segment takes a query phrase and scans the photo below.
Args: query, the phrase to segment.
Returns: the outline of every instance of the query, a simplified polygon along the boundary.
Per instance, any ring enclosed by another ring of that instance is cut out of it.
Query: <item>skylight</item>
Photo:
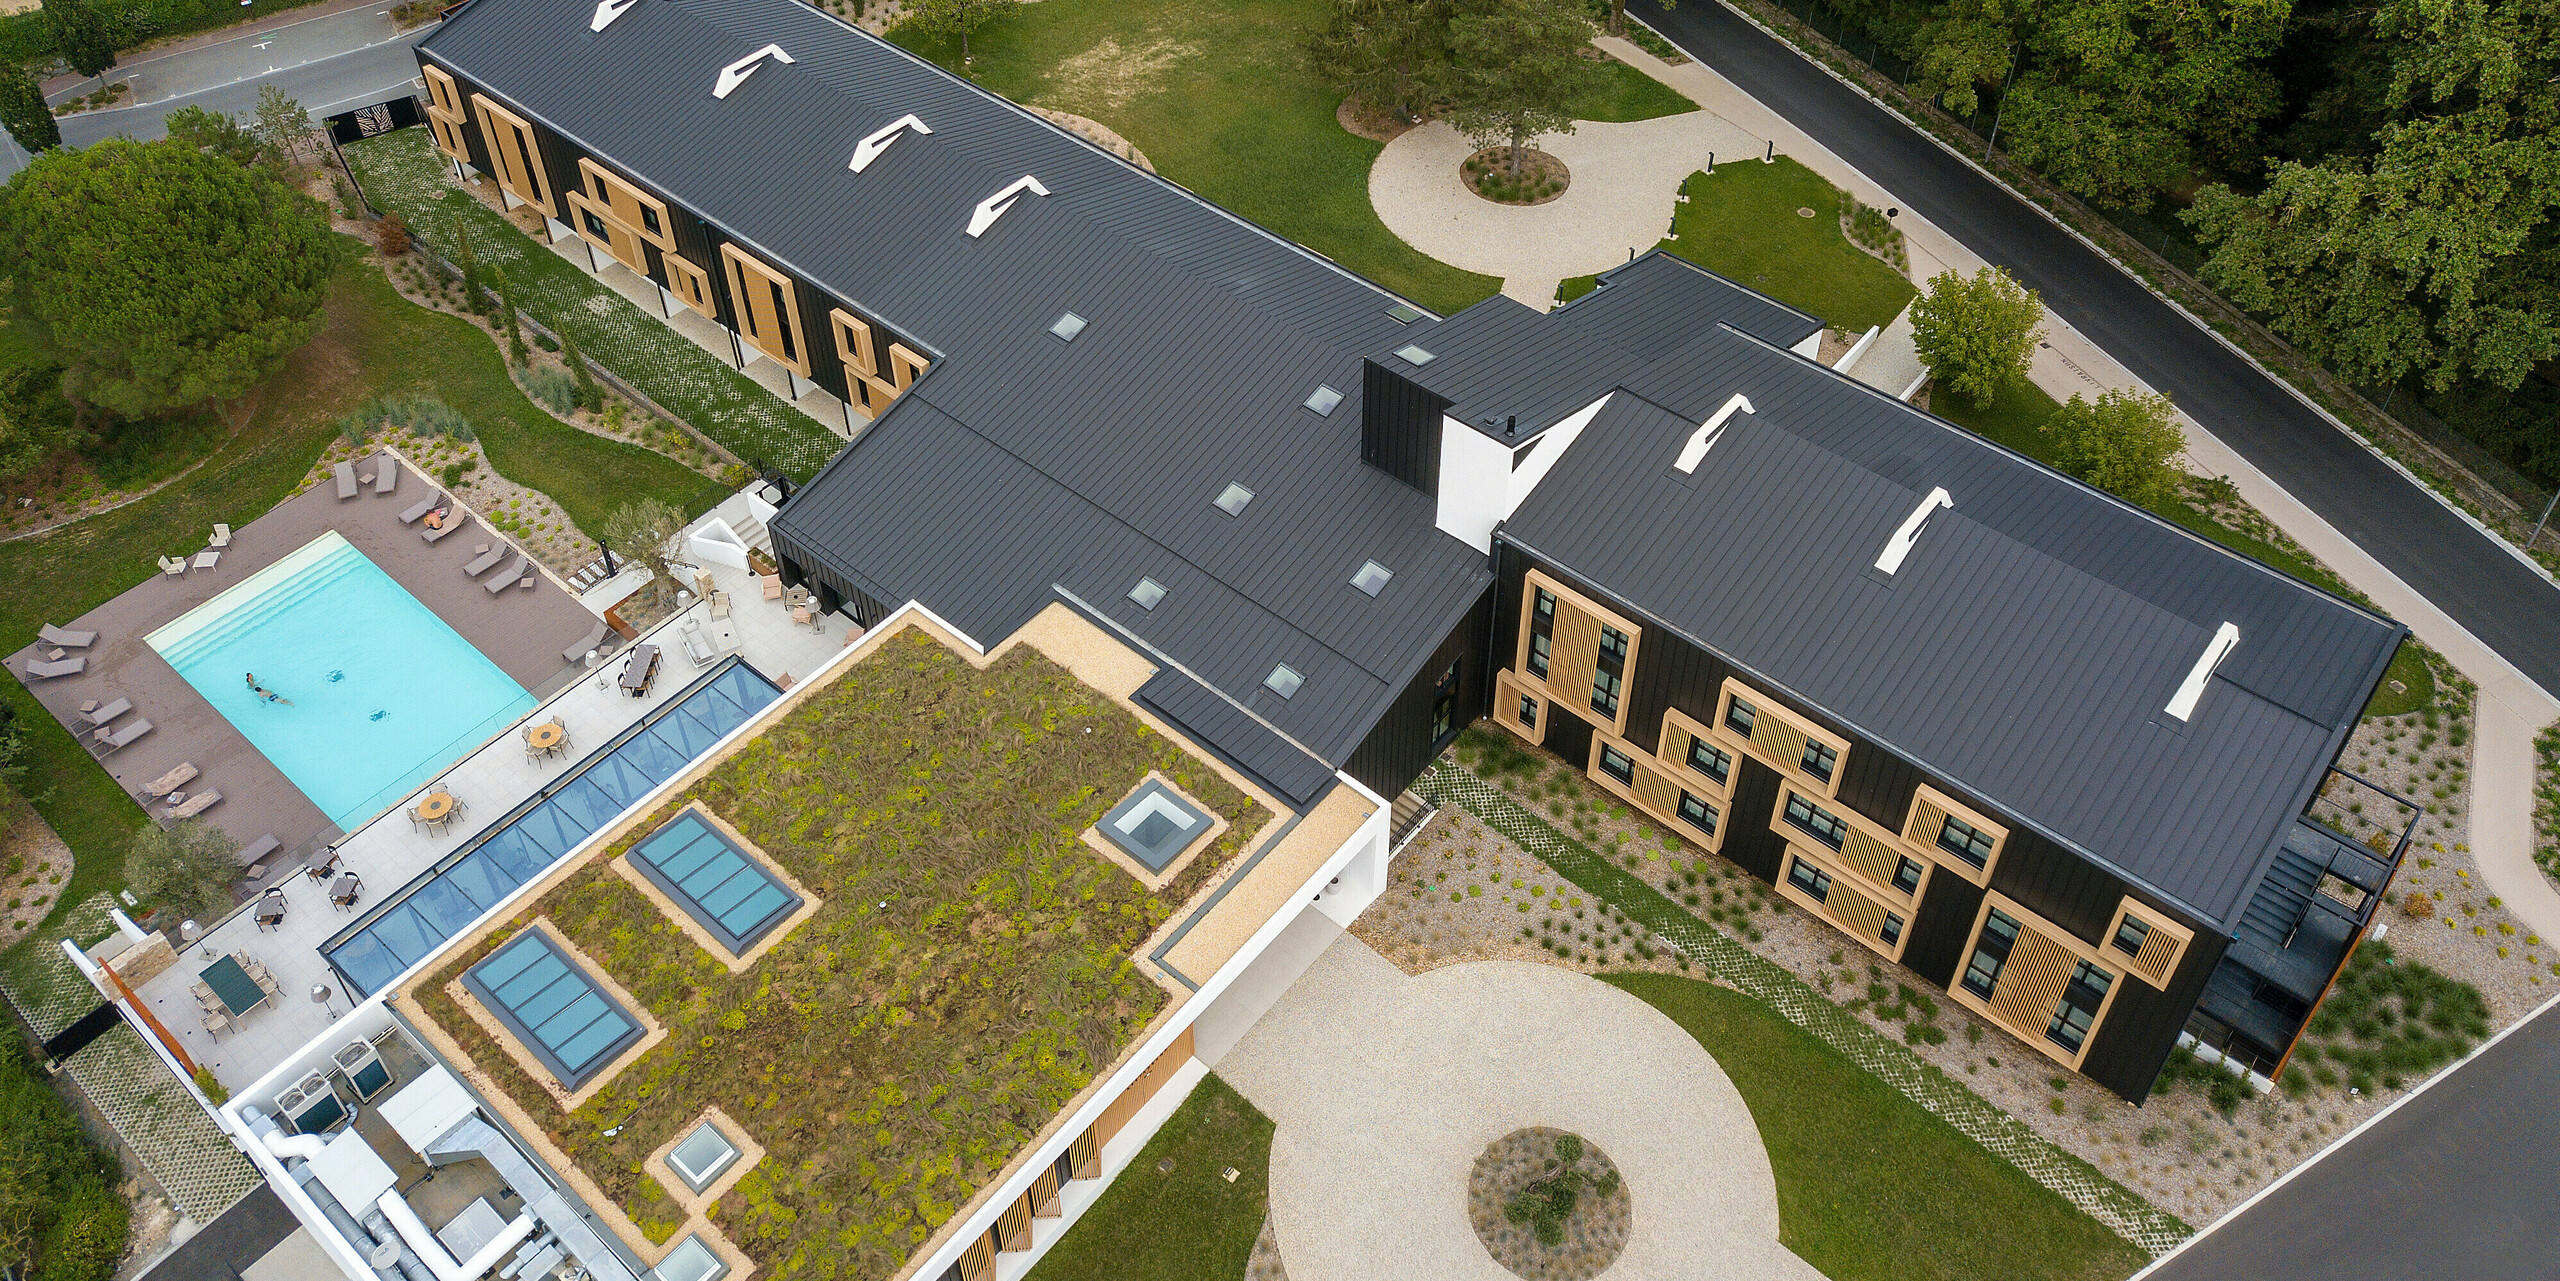
[[[739,1157],[740,1150],[709,1121],[705,1121],[667,1153],[666,1163],[693,1192],[700,1193]]]
[[[1940,508],[1953,508],[1952,497],[1940,486],[1930,492],[1892,535],[1875,563],[1875,568],[1889,575],[1895,573],[1913,548],[1932,514]]]
[[[1343,401],[1343,394],[1327,385],[1320,384],[1303,403],[1305,407],[1322,416],[1328,416]]]
[[[1049,327],[1049,332],[1063,341],[1072,341],[1084,330],[1087,324],[1086,320],[1073,312],[1065,312]]]
[[[1231,517],[1239,516],[1254,496],[1253,492],[1240,484],[1230,483],[1215,501],[1215,505]]]
[[[1284,699],[1292,698],[1303,684],[1304,678],[1300,673],[1285,664],[1276,665],[1263,683],[1265,687]]]
[[[2218,666],[2239,644],[2240,634],[2235,624],[2225,621],[2220,626],[2165,709],[2166,713],[2182,721],[2190,720],[2211,677]]]
[[[1165,589],[1151,578],[1142,577],[1138,582],[1127,594],[1127,598],[1143,609],[1152,611],[1165,596]]]
[[[1408,324],[1423,317],[1424,313],[1411,305],[1400,303],[1389,310],[1387,314],[1399,323]]]
[[[1350,581],[1353,586],[1371,597],[1377,596],[1392,577],[1394,572],[1373,560],[1366,562]]]
[[[1426,364],[1434,359],[1434,354],[1416,344],[1409,344],[1394,352],[1397,356],[1418,367]]]

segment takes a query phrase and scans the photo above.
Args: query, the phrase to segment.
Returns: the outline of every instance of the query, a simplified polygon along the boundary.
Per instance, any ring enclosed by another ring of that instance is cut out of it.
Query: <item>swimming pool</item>
[[[536,706],[534,697],[333,530],[147,636],[147,642],[337,826],[351,830]],[[251,690],[244,677],[250,675],[283,701],[269,701]]]

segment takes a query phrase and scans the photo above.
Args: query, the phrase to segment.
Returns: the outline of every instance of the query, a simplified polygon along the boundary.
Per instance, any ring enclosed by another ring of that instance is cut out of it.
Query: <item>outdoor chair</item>
[[[582,638],[562,650],[563,662],[572,663],[582,662],[588,653],[597,649],[603,642],[610,628],[600,617]]]
[[[188,563],[185,557],[173,558],[163,556],[156,559],[162,575],[174,577],[181,576],[186,572]]]
[[[102,726],[128,711],[133,710],[128,698],[118,697],[103,706],[81,712],[78,718],[88,726]]]
[[[730,595],[723,589],[711,593],[707,598],[710,606],[709,615],[714,620],[730,618]]]
[[[500,543],[481,553],[462,568],[467,577],[477,578],[488,571],[508,554],[507,544]]]
[[[202,1012],[201,1023],[205,1030],[218,1038],[223,1033],[232,1030],[232,1022],[225,1013],[209,1009]]]
[[[254,911],[255,922],[261,931],[281,924],[285,917],[289,904],[280,888],[272,888],[262,895]]]
[[[77,631],[58,628],[48,622],[39,628],[39,641],[44,644],[68,648],[84,648],[95,642],[98,633],[93,630],[81,630]]]
[[[698,622],[689,621],[681,628],[681,637],[685,653],[697,669],[709,666],[717,657],[717,651],[706,636]]]
[[[421,536],[426,543],[432,544],[471,523],[467,515],[462,513],[452,513],[440,526],[422,531]]]
[[[303,870],[305,875],[311,880],[317,882],[327,882],[341,867],[341,856],[333,849],[324,860],[306,866]]]
[[[263,965],[244,962],[244,970],[265,994],[273,998],[281,998],[282,993],[281,985]]]
[[[101,753],[112,752],[129,745],[151,731],[155,726],[147,719],[137,717],[121,727],[111,731],[104,728],[100,729],[94,741],[96,747]]]
[[[354,462],[338,462],[333,468],[338,500],[342,501],[354,498],[358,493],[358,481]]]
[[[190,989],[192,994],[204,1008],[215,1008],[219,998],[208,985],[199,979],[191,983]]]
[[[766,600],[777,600],[783,597],[783,589],[779,574],[758,576],[762,587],[762,598]]]
[[[377,470],[374,483],[374,491],[377,496],[392,494],[396,486],[400,469],[395,458],[387,453],[379,456]]]
[[[185,801],[168,812],[168,817],[173,820],[182,820],[200,815],[224,798],[218,790],[207,790],[188,797]]]
[[[793,587],[786,590],[784,597],[784,607],[795,610],[811,605],[813,597],[806,587]]]
[[[32,661],[27,664],[27,675],[36,678],[52,678],[80,674],[85,668],[85,657],[72,657],[58,660]]]
[[[261,879],[267,872],[266,861],[282,847],[279,838],[272,834],[266,834],[243,848],[238,856],[246,867],[245,876],[251,880]]]
[[[414,524],[423,518],[434,509],[441,496],[433,494],[404,510],[400,517],[402,524]]]
[[[232,528],[224,523],[216,523],[213,527],[213,531],[208,545],[213,548],[220,549],[227,548],[232,538]]]
[[[483,581],[485,588],[490,595],[494,596],[514,585],[519,576],[529,573],[531,563],[529,559],[520,556],[516,564],[503,572],[492,576]]]
[[[164,797],[198,776],[199,770],[190,762],[183,762],[144,786],[144,796],[154,799]]]

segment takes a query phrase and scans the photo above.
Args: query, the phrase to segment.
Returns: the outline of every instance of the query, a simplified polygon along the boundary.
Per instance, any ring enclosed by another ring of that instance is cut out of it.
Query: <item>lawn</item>
[[[712,1212],[727,1236],[774,1273],[869,1281],[887,1277],[1140,1033],[1167,998],[1129,959],[1151,932],[1259,829],[1267,816],[1232,785],[1044,657],[1021,648],[982,672],[919,633],[900,635],[784,717],[590,864],[415,987],[423,1011],[549,1131],[549,1138],[649,1231],[670,1236],[676,1216],[646,1156],[715,1102],[769,1150]],[[670,1032],[568,1115],[454,1003],[446,984],[539,914],[623,985]],[[733,975],[606,864],[696,798],[737,829],[823,903],[743,973]],[[1153,768],[1232,824],[1164,890],[1153,894],[1078,838]]]
[[[1244,1276],[1266,1212],[1272,1123],[1215,1074],[1206,1075],[1125,1170],[1028,1275],[1027,1281],[1231,1281]],[[1221,1175],[1227,1167],[1239,1171],[1232,1184]],[[1158,1170],[1167,1159],[1173,1163],[1169,1173]]]
[[[569,330],[582,350],[668,410],[740,457],[773,465],[805,480],[843,445],[840,437],[599,282],[457,187],[425,129],[403,129],[347,146],[346,154],[369,198],[381,209],[402,213],[415,236],[451,259],[457,219],[465,226],[476,258],[505,272],[520,308],[548,327]]]
[[[1501,281],[1439,263],[1406,245],[1379,220],[1368,199],[1368,173],[1383,145],[1345,132],[1335,118],[1340,98],[1307,71],[1298,44],[1325,12],[1324,0],[1044,0],[1015,8],[971,37],[973,80],[1016,101],[1082,115],[1108,125],[1135,144],[1165,176],[1232,212],[1307,246],[1424,307],[1447,314],[1497,293]],[[958,42],[898,30],[892,39],[947,68],[959,69]],[[1623,95],[1629,109],[1641,109],[1633,94]]]
[[[1651,973],[1600,976],[1653,1005],[1696,1037],[1745,1097],[1770,1158],[1777,1186],[1781,1242],[1834,1281],[1911,1281],[1982,1278],[2109,1279],[2128,1276],[2149,1261],[2142,1252],[1764,1005],[1745,995],[1698,980]]]
[[[143,500],[42,536],[0,543],[0,638],[30,639],[43,621],[65,622],[156,574],[155,557],[192,549],[215,521],[244,526],[290,494],[332,438],[335,420],[369,396],[415,390],[435,391],[472,422],[498,471],[551,494],[582,523],[637,495],[654,495],[696,512],[718,498],[719,486],[656,454],[592,436],[556,422],[526,400],[509,379],[494,344],[467,322],[423,310],[401,299],[377,270],[350,257],[332,282],[324,328],[255,393],[255,409],[243,430],[213,452],[200,469]],[[0,681],[0,692],[25,732],[27,773],[19,786],[73,850],[77,864],[58,902],[70,906],[121,882],[121,856],[145,814],[17,681]]]
[[[1600,91],[1576,113],[1576,119],[1600,122],[1635,122],[1700,110],[1695,102],[1637,69],[1614,58],[1603,58]]]

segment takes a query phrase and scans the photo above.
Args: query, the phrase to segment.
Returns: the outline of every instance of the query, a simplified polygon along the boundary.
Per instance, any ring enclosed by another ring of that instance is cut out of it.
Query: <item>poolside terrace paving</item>
[[[764,602],[751,574],[724,566],[705,565],[717,588],[730,594],[735,613],[729,620],[711,620],[708,602],[698,601],[641,637],[662,650],[660,673],[646,697],[632,697],[618,687],[619,656],[553,694],[519,723],[530,726],[557,717],[569,731],[569,749],[558,757],[527,759],[520,731],[512,726],[419,789],[447,788],[467,806],[461,817],[438,834],[416,829],[406,817],[416,793],[336,843],[343,867],[363,877],[363,895],[352,912],[331,907],[327,884],[286,872],[269,879],[283,888],[289,905],[282,924],[260,930],[250,910],[235,912],[182,952],[180,964],[138,986],[137,992],[191,1056],[231,1088],[245,1087],[288,1058],[351,1007],[349,996],[319,950],[326,941],[554,779],[574,769],[617,734],[688,689],[701,672],[688,661],[679,635],[689,619],[774,681],[813,671],[844,644],[848,621],[839,616],[821,618],[816,628],[796,626],[777,602]],[[202,1028],[190,987],[200,969],[234,950],[244,950],[267,966],[283,994],[218,1037]],[[332,989],[326,1009],[309,995],[321,983]],[[733,497],[713,514],[735,505],[732,521],[744,514],[743,500]],[[572,636],[551,644],[554,663]]]

